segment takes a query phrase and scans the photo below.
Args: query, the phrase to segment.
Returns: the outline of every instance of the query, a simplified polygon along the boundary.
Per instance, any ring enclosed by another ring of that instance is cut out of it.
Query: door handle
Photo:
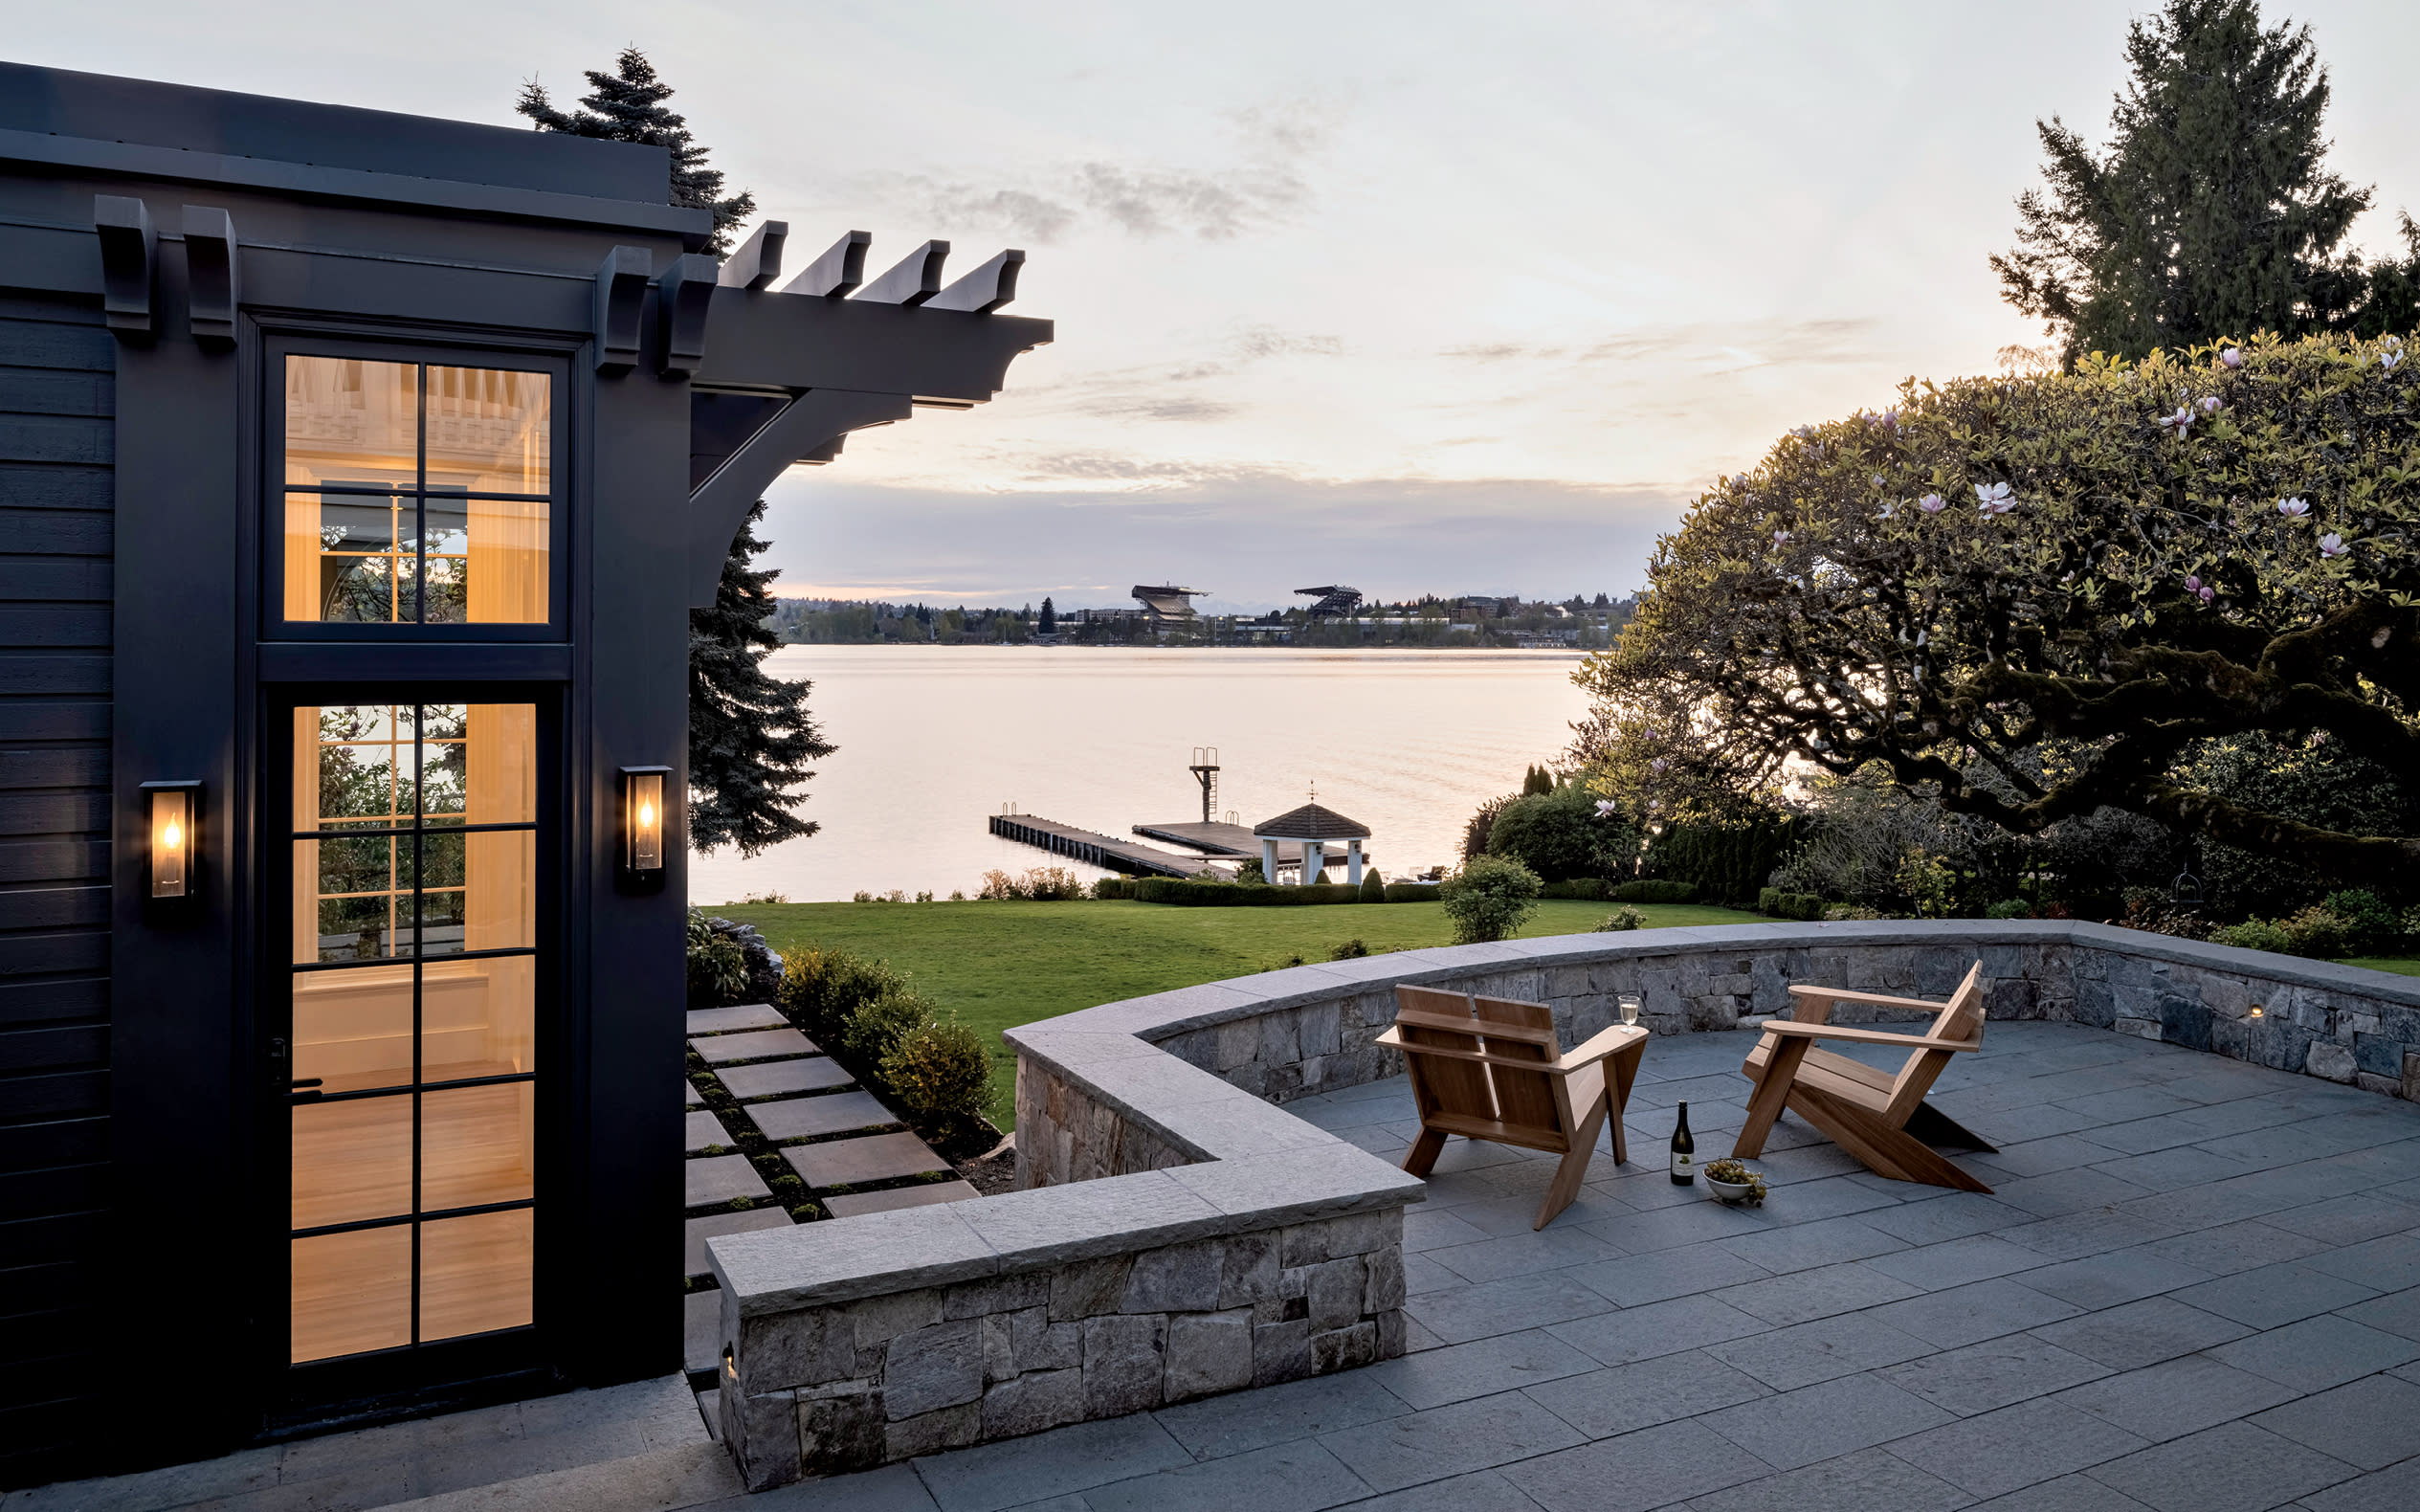
[[[289,1103],[300,1103],[321,1101],[324,1094],[318,1089],[322,1086],[322,1078],[293,1079],[286,1083]]]

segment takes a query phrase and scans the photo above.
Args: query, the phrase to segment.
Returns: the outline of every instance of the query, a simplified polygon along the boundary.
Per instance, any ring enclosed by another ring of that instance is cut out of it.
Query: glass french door
[[[295,1367],[407,1350],[532,1325],[536,1209],[543,1196],[537,1157],[539,928],[539,708],[531,702],[375,702],[297,707],[291,722],[290,941],[287,963],[292,1086],[287,1092],[287,1362]]]

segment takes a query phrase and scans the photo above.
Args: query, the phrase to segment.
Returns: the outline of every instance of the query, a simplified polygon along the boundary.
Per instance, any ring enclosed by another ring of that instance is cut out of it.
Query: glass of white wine
[[[1618,994],[1617,1002],[1620,1019],[1625,1027],[1635,1026],[1640,1011],[1640,998],[1638,994],[1631,993]]]

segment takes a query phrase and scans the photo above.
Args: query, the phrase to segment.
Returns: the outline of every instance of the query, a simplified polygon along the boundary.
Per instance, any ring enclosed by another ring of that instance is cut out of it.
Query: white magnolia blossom
[[[1996,517],[2011,512],[2017,506],[2007,482],[1995,482],[1987,485],[1974,484],[1974,491],[1978,499],[1980,513],[1987,517]]]
[[[2182,404],[2174,413],[2162,416],[2157,423],[2161,429],[2173,428],[2181,437],[2187,433],[2195,417],[2190,404]]]
[[[2214,414],[2222,408],[2223,402],[2218,396],[2205,396],[2199,403],[2203,414]]]
[[[2322,558],[2335,558],[2345,554],[2349,549],[2339,534],[2331,532],[2322,536],[2317,544]]]
[[[1596,816],[1601,817],[1610,817],[1618,812],[1618,805],[1614,800],[1607,799],[1598,799],[1595,804]]]
[[[2239,368],[2245,360],[2239,348],[2231,346],[2224,349],[2219,355],[2219,362],[2225,367],[2231,368]]]
[[[1939,494],[1929,493],[1919,500],[1920,507],[1928,514],[1938,514],[1945,508],[1945,501]]]
[[[2276,505],[2277,513],[2288,519],[2296,519],[2307,515],[2310,506],[2305,499],[2298,496],[2280,500]]]
[[[2389,350],[2382,354],[2380,361],[2383,371],[2391,372],[2401,359],[2402,355],[2399,351]]]

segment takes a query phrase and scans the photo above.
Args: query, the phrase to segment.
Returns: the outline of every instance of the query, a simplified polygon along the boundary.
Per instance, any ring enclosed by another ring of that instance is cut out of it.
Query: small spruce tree
[[[515,110],[533,122],[536,129],[600,139],[664,146],[670,150],[672,204],[710,210],[714,212],[714,236],[709,249],[719,255],[729,251],[729,233],[755,212],[755,201],[747,190],[724,196],[724,174],[707,165],[707,149],[694,141],[683,117],[664,106],[673,92],[637,47],[626,47],[616,58],[614,74],[584,71],[592,92],[580,100],[577,111],[564,112],[553,105],[547,90],[534,80],[524,82]]]
[[[691,611],[689,712],[691,845],[703,852],[729,842],[748,856],[780,840],[812,834],[820,827],[790,812],[814,762],[836,749],[822,741],[806,706],[810,682],[770,678],[760,664],[781,641],[766,623],[775,607],[768,586],[778,573],[752,566],[766,545],[753,531],[766,507],[760,499],[738,532],[722,570],[714,609]],[[515,108],[543,131],[663,146],[671,152],[671,203],[713,211],[713,252],[728,252],[731,232],[756,211],[751,193],[724,194],[724,174],[709,166],[707,149],[693,139],[683,116],[666,107],[673,91],[638,48],[629,47],[615,58],[615,73],[585,72],[591,90],[571,113],[557,109],[543,85],[526,82]]]
[[[1047,595],[1042,602],[1038,624],[1038,633],[1047,635],[1055,634],[1057,628],[1055,611],[1052,599]]]
[[[701,851],[734,843],[744,857],[781,840],[813,834],[820,826],[794,813],[814,761],[833,755],[836,747],[823,741],[806,707],[810,682],[771,677],[760,663],[780,641],[766,625],[774,607],[769,586],[779,572],[753,567],[752,559],[767,547],[753,531],[766,507],[760,500],[744,523],[724,565],[713,610],[693,611],[690,645],[690,719],[691,845]]]

